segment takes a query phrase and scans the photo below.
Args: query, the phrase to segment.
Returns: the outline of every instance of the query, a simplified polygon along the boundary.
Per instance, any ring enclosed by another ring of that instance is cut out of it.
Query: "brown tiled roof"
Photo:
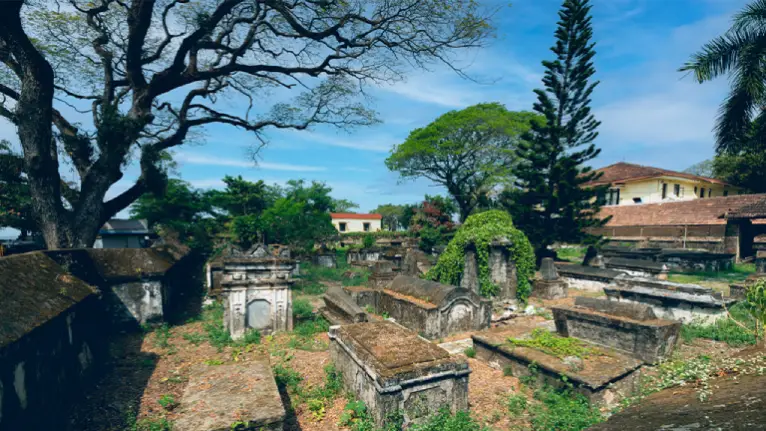
[[[331,219],[347,219],[374,220],[378,220],[382,219],[382,214],[367,214],[345,213],[331,213]]]
[[[694,225],[705,225],[726,224],[726,216],[731,213],[735,213],[745,207],[757,203],[763,204],[766,200],[766,194],[757,195],[741,195],[725,197],[720,197],[650,204],[611,206],[602,207],[599,217],[613,216],[606,226]]]
[[[601,172],[604,174],[597,180],[582,185],[587,186],[593,186],[641,180],[667,176],[675,177],[715,184],[726,185],[730,185],[717,179],[699,176],[697,175],[641,165],[621,162],[595,170],[595,172]]]
[[[727,214],[727,219],[766,219],[766,197],[756,202],[743,206],[738,209],[731,211]]]

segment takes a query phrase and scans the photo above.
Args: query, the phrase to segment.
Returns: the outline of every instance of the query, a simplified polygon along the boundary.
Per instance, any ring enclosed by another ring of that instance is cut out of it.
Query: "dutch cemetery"
[[[1,0],[0,5],[0,431],[766,431],[766,1],[610,1],[360,0],[99,0],[39,1]]]

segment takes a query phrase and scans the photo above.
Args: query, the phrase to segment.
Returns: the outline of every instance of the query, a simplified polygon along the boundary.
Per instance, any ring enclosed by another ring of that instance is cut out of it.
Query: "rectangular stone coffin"
[[[671,356],[681,328],[681,322],[657,319],[651,308],[645,305],[624,303],[595,298],[577,297],[573,307],[564,306],[552,307],[557,332],[562,336],[578,338],[622,351],[647,363],[652,364]]]
[[[662,263],[639,259],[635,259],[616,257],[605,259],[605,267],[609,269],[620,271],[632,276],[658,278],[663,274],[667,274],[667,267]]]
[[[378,296],[377,310],[379,314],[386,313],[402,325],[430,339],[436,339],[460,332],[484,329],[489,327],[491,316],[491,301],[487,300],[470,290],[409,276],[399,275],[393,281],[388,288],[381,291]]]
[[[420,423],[444,407],[453,412],[468,410],[468,379],[470,370],[464,360],[451,357],[447,351],[419,337],[413,332],[392,322],[384,321],[330,327],[330,355],[337,368],[341,371],[346,389],[365,403],[378,426],[383,426],[387,420],[399,412],[403,413],[405,426],[411,423]]]
[[[325,307],[320,310],[321,314],[333,325],[356,323],[364,322],[368,320],[365,311],[361,309],[350,295],[340,287],[334,286],[329,288],[323,296]]]
[[[735,259],[735,254],[729,253],[718,253],[701,250],[675,249],[663,249],[658,255],[657,260],[664,263],[670,268],[679,271],[693,272],[700,271],[721,271],[731,269]]]
[[[269,258],[229,258],[224,260],[223,279],[221,283],[224,306],[224,325],[234,339],[242,338],[247,330],[252,329],[267,333],[293,330],[291,287],[293,282],[290,277],[295,265],[292,259]]]
[[[516,335],[513,329],[506,331],[487,331],[473,336],[473,344],[476,351],[476,357],[488,363],[491,367],[504,370],[509,368],[513,376],[520,377],[533,375],[537,377],[533,383],[539,386],[549,385],[555,387],[563,387],[562,376],[566,377],[568,382],[573,384],[576,392],[580,393],[592,402],[610,407],[616,405],[619,400],[632,394],[638,389],[641,361],[635,359],[611,349],[601,348],[592,344],[602,354],[594,354],[583,359],[580,367],[574,367],[562,359],[531,348],[515,346],[508,343],[507,339]],[[530,369],[531,364],[535,365]]]
[[[732,298],[724,298],[721,293],[713,291],[712,289],[692,284],[684,284],[644,278],[632,278],[627,277],[616,279],[614,284],[605,287],[604,291],[610,299],[625,302],[634,302],[651,306],[656,316],[663,319],[678,320],[688,323],[696,319],[708,324],[727,316],[725,308],[732,305],[737,300]]]
[[[283,431],[286,414],[268,359],[263,359],[244,363],[212,366],[198,365],[194,368],[178,409],[178,417],[174,424],[174,429],[186,431],[229,431],[237,429],[233,424],[241,424],[246,430]]]
[[[557,264],[556,268],[560,278],[567,284],[568,288],[590,291],[600,292],[619,276],[624,274],[615,270],[572,264]]]

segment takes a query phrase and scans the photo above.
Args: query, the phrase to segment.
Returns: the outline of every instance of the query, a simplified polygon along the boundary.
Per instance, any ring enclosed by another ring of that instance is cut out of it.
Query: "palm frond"
[[[756,0],[744,7],[741,11],[734,15],[732,27],[730,31],[738,32],[739,31],[757,31],[766,27],[766,0]]]
[[[694,54],[689,62],[679,69],[679,71],[691,71],[699,83],[705,82],[732,71],[740,60],[741,53],[749,46],[758,45],[766,41],[766,28],[755,31],[733,31],[712,40],[703,46],[701,50]]]

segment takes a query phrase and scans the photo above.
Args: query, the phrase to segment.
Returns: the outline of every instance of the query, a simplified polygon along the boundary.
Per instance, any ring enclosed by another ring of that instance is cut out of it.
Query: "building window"
[[[698,192],[698,188],[696,185],[694,188],[694,192],[695,196],[696,196]]]
[[[723,192],[723,196],[726,197],[729,195],[729,191],[728,190],[724,190]]]
[[[676,197],[680,197],[680,184],[675,184],[674,187],[674,194]]]
[[[700,191],[699,197],[702,198],[706,197],[705,196],[705,188],[701,188]]]
[[[370,223],[363,223],[363,229],[365,232],[369,232],[371,227]]]
[[[667,185],[668,184],[664,183],[662,185],[662,190],[661,199],[666,199],[667,195]]]
[[[642,202],[642,198],[638,197],[634,197],[636,198],[633,198],[633,202],[636,204],[641,204]]]
[[[710,189],[708,189],[708,197],[709,199],[712,195],[712,188]]]
[[[618,189],[611,189],[606,192],[605,200],[605,204],[608,205],[619,205],[620,197],[620,190]]]
[[[345,232],[347,229],[347,224],[344,222],[340,222],[339,225],[339,231],[341,232]]]

